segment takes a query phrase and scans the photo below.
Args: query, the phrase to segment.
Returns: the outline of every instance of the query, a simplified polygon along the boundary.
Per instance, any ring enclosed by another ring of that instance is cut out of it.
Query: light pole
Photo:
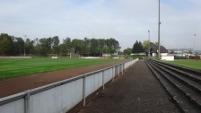
[[[195,36],[198,34],[194,34],[194,48],[193,49],[195,55]]]
[[[148,35],[149,45],[148,50],[149,48],[148,56],[150,56],[150,30],[148,30]]]
[[[27,35],[23,35],[24,37],[24,58],[25,56],[25,42]]]
[[[160,0],[159,1],[159,6],[158,19],[158,57],[160,60],[160,23],[161,25],[160,18]]]

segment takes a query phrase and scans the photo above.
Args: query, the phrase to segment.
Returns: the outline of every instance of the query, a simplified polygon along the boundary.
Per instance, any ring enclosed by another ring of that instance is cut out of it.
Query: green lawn
[[[92,65],[97,64],[116,61],[118,60],[110,59],[89,59],[78,59],[60,58],[56,59],[46,58],[32,58],[30,59],[0,59],[0,80],[5,79],[21,76],[29,75],[31,74],[42,73],[52,71],[65,69],[77,67]]]
[[[171,64],[172,64],[181,66],[195,69],[201,70],[201,60],[177,60],[173,61],[164,61]]]

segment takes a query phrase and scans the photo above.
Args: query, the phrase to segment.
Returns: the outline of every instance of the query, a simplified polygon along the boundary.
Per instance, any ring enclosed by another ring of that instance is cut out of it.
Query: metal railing
[[[83,107],[85,107],[86,103],[86,97],[97,90],[102,87],[104,91],[105,85],[106,83],[112,80],[114,83],[114,77],[118,76],[119,74],[124,72],[127,68],[136,62],[139,59],[134,60],[109,67],[96,71],[84,74],[65,80],[54,83],[40,87],[20,93],[6,97],[0,99],[0,113],[65,113],[81,102],[83,103]]]

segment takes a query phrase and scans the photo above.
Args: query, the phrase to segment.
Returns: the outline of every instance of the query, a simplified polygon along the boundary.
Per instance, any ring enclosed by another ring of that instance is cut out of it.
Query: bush
[[[133,55],[133,57],[132,55],[133,59],[138,59],[136,58],[141,59],[147,58],[145,57],[147,56],[138,55]]]
[[[189,59],[201,59],[201,56],[189,56]]]
[[[176,56],[173,58],[178,59],[189,59],[187,57],[181,56]]]

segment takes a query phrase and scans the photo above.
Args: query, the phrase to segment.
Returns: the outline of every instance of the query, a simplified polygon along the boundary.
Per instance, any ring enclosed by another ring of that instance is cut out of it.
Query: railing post
[[[102,72],[102,85],[103,91],[105,89],[104,76],[104,69]]]
[[[125,68],[125,63],[123,63],[123,70],[126,71]]]
[[[117,74],[117,70],[115,65],[114,67],[114,76],[118,75]]]
[[[123,64],[121,64],[121,65],[122,75],[124,71],[123,67]]]
[[[83,107],[87,106],[86,105],[86,99],[85,95],[86,89],[86,75],[84,75],[83,80]]]
[[[119,65],[118,66],[118,76],[120,76],[120,72]]]
[[[115,67],[112,67],[112,82],[114,82],[114,78],[115,76],[113,72],[113,68]]]
[[[116,67],[116,72],[117,76],[119,76],[118,73],[118,64]]]
[[[25,101],[23,102],[25,102],[24,106],[25,104],[25,110],[24,108],[25,111],[23,112],[28,113],[30,113],[30,101],[29,103],[30,99],[30,93],[29,89],[26,93],[25,97]]]

